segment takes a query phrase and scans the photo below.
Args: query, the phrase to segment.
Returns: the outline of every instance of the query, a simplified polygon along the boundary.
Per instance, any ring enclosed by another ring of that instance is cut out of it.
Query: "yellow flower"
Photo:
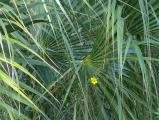
[[[90,80],[93,85],[97,84],[97,78],[94,76],[90,78]]]

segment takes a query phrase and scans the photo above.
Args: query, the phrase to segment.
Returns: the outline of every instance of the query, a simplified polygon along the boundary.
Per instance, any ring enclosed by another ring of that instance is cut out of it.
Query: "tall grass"
[[[46,120],[136,120],[158,120],[158,111],[159,103],[158,99],[159,71],[159,60],[158,56],[159,44],[158,36],[159,30],[159,4],[158,0],[10,0],[12,1],[1,0],[0,3],[0,119],[5,120]]]

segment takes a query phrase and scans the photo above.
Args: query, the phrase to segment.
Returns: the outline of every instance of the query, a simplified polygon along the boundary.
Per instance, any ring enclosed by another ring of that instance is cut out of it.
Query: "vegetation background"
[[[159,90],[159,1],[157,0],[0,0],[0,119],[3,120],[155,120],[159,119],[159,110],[157,110],[159,106],[158,94]]]

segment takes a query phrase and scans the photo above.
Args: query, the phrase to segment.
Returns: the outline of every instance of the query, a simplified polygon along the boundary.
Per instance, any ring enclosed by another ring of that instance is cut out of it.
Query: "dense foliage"
[[[157,111],[159,104],[158,98],[159,87],[159,52],[159,1],[157,0],[9,0],[0,0],[0,119],[5,120],[58,120],[153,120],[158,119],[159,111]]]

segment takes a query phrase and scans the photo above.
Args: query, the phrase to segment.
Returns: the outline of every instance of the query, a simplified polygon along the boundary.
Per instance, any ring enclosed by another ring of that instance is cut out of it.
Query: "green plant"
[[[158,81],[159,61],[157,52],[159,48],[158,31],[159,33],[159,22],[158,18],[159,14],[159,5],[158,0],[62,0],[12,0],[9,2],[0,2],[0,54],[1,67],[0,72],[0,119],[33,119],[37,119],[41,120],[46,119],[62,119],[67,120],[71,119],[78,120],[92,120],[96,119],[101,120],[152,120],[157,119],[154,113],[158,107]]]

